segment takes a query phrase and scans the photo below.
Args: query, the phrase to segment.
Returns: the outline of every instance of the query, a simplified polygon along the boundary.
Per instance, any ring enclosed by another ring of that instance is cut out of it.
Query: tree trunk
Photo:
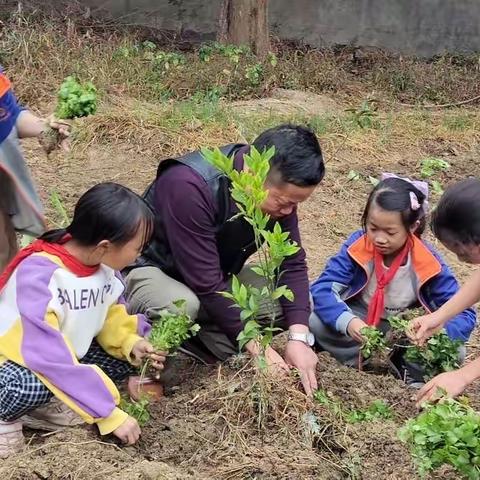
[[[268,0],[224,0],[220,12],[217,40],[222,43],[241,45],[246,45],[250,47],[254,53],[261,57],[266,56],[270,49],[268,22]]]

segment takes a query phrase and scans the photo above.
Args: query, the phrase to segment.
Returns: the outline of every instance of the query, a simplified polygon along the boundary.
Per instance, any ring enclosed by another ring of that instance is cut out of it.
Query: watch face
[[[315,342],[315,338],[313,334],[310,331],[307,336],[307,341],[309,346],[313,346]]]

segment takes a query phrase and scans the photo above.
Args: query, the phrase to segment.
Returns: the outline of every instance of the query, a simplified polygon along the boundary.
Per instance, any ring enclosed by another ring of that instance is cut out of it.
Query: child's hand
[[[359,343],[364,343],[364,338],[361,333],[360,333],[363,328],[367,327],[367,325],[364,321],[357,317],[356,317],[352,319],[348,325],[347,330],[348,334],[356,341]]]
[[[66,120],[56,119],[52,113],[46,120],[47,125],[52,129],[58,131],[60,148],[67,152],[70,150],[70,145],[69,138],[71,131],[71,127],[70,123]]]
[[[132,445],[137,442],[141,434],[141,430],[139,426],[137,421],[133,418],[129,416],[122,425],[121,425],[112,433],[124,443],[128,445]]]
[[[437,317],[434,313],[418,317],[411,320],[406,330],[406,334],[413,343],[420,346],[424,345],[429,338],[443,328],[444,323],[442,319]]]
[[[438,399],[444,392],[449,397],[454,397],[460,395],[468,385],[461,371],[456,371],[446,372],[436,376],[420,389],[417,395],[416,403],[418,408],[426,401]]]
[[[164,364],[166,360],[166,352],[156,352],[150,342],[146,340],[142,339],[135,343],[132,349],[131,355],[134,357],[136,366],[137,365],[141,364],[143,360],[148,356],[151,360],[151,365],[154,369],[161,370],[164,368]]]

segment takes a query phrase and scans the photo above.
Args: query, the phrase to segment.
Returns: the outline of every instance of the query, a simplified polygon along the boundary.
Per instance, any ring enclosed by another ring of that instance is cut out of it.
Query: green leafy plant
[[[350,113],[351,119],[354,124],[362,129],[368,129],[373,127],[376,125],[377,117],[378,117],[377,108],[374,102],[368,99],[363,101],[360,107],[347,109],[346,112]]]
[[[377,399],[366,409],[362,410],[354,410],[349,413],[346,418],[348,423],[355,423],[373,421],[383,419],[393,419],[393,411],[391,407],[383,400]]]
[[[63,202],[60,196],[56,190],[51,192],[50,198],[50,202],[55,211],[57,215],[59,220],[55,223],[58,228],[63,228],[70,224],[70,219]]]
[[[155,43],[148,40],[142,42],[142,48],[145,50],[150,51],[154,51],[157,49],[157,45]]]
[[[182,299],[173,302],[178,312],[164,311],[160,312],[158,318],[154,319],[151,331],[148,339],[156,351],[166,352],[170,354],[176,351],[183,342],[198,333],[200,326],[194,322],[186,312],[186,301]],[[124,400],[121,407],[125,412],[137,419],[138,423],[141,425],[147,422],[150,418],[148,408],[150,401],[149,394],[143,394],[138,401],[129,402]],[[141,367],[139,386],[142,385],[151,362],[148,356]],[[138,390],[141,391],[142,387]]]
[[[423,178],[428,178],[434,176],[436,173],[441,172],[449,168],[450,164],[446,161],[440,158],[434,157],[426,157],[421,162],[421,168],[420,173]]]
[[[122,397],[120,404],[120,408],[131,417],[135,418],[140,426],[147,424],[150,419],[150,413],[148,408],[150,403],[149,399],[147,395],[145,395],[137,401],[129,401]]]
[[[325,390],[321,389],[317,389],[313,394],[313,397],[316,402],[327,407],[335,416],[341,419],[345,417],[346,413],[344,408],[342,404],[337,400],[333,399],[329,396]]]
[[[246,77],[253,86],[258,86],[262,82],[264,69],[263,68],[262,64],[258,63],[251,66],[247,67],[245,75]]]
[[[450,465],[466,479],[475,480],[480,479],[480,417],[471,407],[453,399],[445,399],[438,403],[425,405],[425,411],[416,418],[409,420],[399,432],[399,438],[409,446],[414,459],[422,476],[444,465]]]
[[[445,192],[444,191],[442,184],[437,180],[431,180],[430,183],[432,187],[432,189],[436,194],[441,195]]]
[[[176,68],[181,66],[186,63],[186,59],[184,55],[174,52],[170,52],[158,51],[152,58],[152,64],[153,68],[162,71],[166,71],[172,68]]]
[[[426,378],[429,379],[443,372],[455,370],[459,367],[459,348],[463,343],[459,340],[451,340],[446,333],[442,331],[431,337],[423,347],[412,346],[407,348],[405,355],[405,359],[410,362],[420,364],[424,369]]]
[[[354,170],[350,170],[348,173],[347,178],[348,180],[353,181],[357,181],[361,179],[361,177],[360,173]]]
[[[348,423],[357,423],[367,421],[374,421],[382,419],[393,419],[393,409],[383,400],[377,399],[365,409],[354,410],[350,410],[344,407],[341,402],[332,398],[323,389],[319,389],[314,392],[313,397],[316,402],[327,407],[333,414],[337,418]]]
[[[278,58],[276,54],[272,52],[269,52],[267,56],[267,60],[268,62],[272,67],[276,67],[278,63]]]
[[[149,337],[149,339],[155,350],[170,353],[176,350],[186,340],[192,336],[196,335],[201,327],[192,320],[185,310],[186,301],[184,299],[173,302],[179,312],[163,311],[159,313],[159,318],[154,321]]]
[[[96,88],[91,82],[81,83],[76,80],[73,76],[69,76],[62,82],[58,95],[58,101],[55,113],[56,117],[62,119],[71,119],[88,116],[95,113],[97,108],[97,92]]]
[[[70,120],[91,115],[95,113],[97,109],[97,91],[95,86],[90,82],[80,83],[74,76],[67,76],[64,80],[60,87],[57,97],[57,105],[55,111],[55,117],[60,120]],[[59,146],[62,139],[58,129],[47,127],[39,137],[39,141],[48,155]]]
[[[275,302],[282,297],[293,302],[293,292],[284,285],[280,285],[281,273],[281,266],[284,259],[298,252],[299,248],[295,242],[289,239],[289,232],[283,232],[279,222],[273,223],[269,215],[262,211],[261,206],[268,194],[264,187],[270,166],[269,162],[275,152],[273,147],[260,153],[254,147],[244,158],[246,168],[240,172],[233,168],[233,157],[229,158],[218,149],[212,150],[205,149],[201,152],[206,160],[226,175],[231,180],[231,194],[236,204],[238,211],[238,216],[243,218],[252,227],[256,244],[259,254],[259,264],[252,268],[254,272],[261,276],[265,279],[266,285],[261,289],[241,283],[235,275],[232,279],[232,288],[230,292],[221,292],[223,296],[231,300],[241,311],[240,317],[244,325],[243,331],[239,334],[238,338],[240,349],[252,340],[258,342],[261,352],[259,358],[260,366],[265,366],[264,350],[270,345],[275,331],[280,329],[274,327],[275,321]],[[264,326],[259,321],[259,305],[266,302],[269,312],[270,326]]]
[[[204,62],[209,62],[213,55],[217,54],[225,57],[234,64],[238,64],[242,55],[250,53],[250,50],[248,46],[241,46],[229,44],[224,44],[217,42],[212,42],[214,43],[204,44],[199,48],[198,53],[200,60]]]
[[[375,353],[382,351],[384,351],[387,346],[387,344],[383,334],[380,330],[372,326],[363,327],[360,331],[365,340],[360,350],[361,355],[364,359],[368,359]]]
[[[402,315],[392,315],[387,318],[387,320],[392,330],[403,334],[406,330],[409,324],[409,319],[406,317]]]
[[[215,49],[213,45],[209,44],[203,44],[205,45],[201,45],[198,51],[198,55],[201,61],[205,62],[209,62],[212,56],[215,52]]]
[[[459,348],[463,343],[459,340],[451,340],[445,331],[441,331],[431,337],[423,347],[413,345],[405,346],[405,352],[404,357],[408,362],[419,364],[424,370],[426,379],[429,379],[443,372],[453,370],[459,368]],[[397,334],[404,335],[409,323],[409,316],[391,316],[387,319],[393,331]]]
[[[378,179],[370,175],[366,176],[360,173],[355,170],[350,170],[347,175],[347,180],[356,182],[362,179],[368,180],[368,181],[371,185],[375,186],[379,183]]]

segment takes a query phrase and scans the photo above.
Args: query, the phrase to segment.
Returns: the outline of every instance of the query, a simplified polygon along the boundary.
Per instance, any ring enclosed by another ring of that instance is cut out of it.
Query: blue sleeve
[[[313,308],[315,313],[323,323],[333,329],[345,334],[349,322],[355,316],[351,311],[347,304],[342,300],[341,295],[351,289],[354,278],[360,267],[355,263],[348,253],[348,247],[364,234],[360,231],[352,234],[349,238],[342,246],[339,252],[329,260],[324,271],[317,280],[313,282],[310,288],[313,301]]]
[[[433,310],[439,309],[442,305],[448,301],[456,294],[459,289],[459,285],[455,277],[449,267],[443,260],[439,254],[428,244],[430,250],[440,263],[442,268],[440,273],[429,281],[424,287],[426,295]],[[464,341],[468,340],[476,324],[476,312],[474,308],[468,308],[448,322],[445,327],[447,333],[451,339],[456,339]]]
[[[8,137],[15,125],[19,114],[24,109],[19,104],[10,86],[10,82],[3,72],[3,70],[0,65],[0,142],[1,142]]]

